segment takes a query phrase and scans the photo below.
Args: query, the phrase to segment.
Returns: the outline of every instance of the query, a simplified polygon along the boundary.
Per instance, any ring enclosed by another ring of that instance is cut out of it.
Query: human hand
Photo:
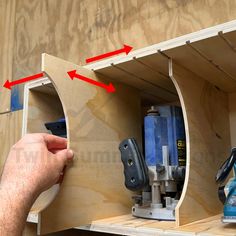
[[[30,195],[33,199],[37,198],[40,193],[46,190],[56,183],[57,183],[63,173],[64,166],[73,159],[73,152],[67,149],[67,143],[66,139],[58,137],[53,135],[45,134],[27,134],[11,148],[10,152],[6,161],[3,171],[0,183],[1,186],[12,187],[18,192]]]

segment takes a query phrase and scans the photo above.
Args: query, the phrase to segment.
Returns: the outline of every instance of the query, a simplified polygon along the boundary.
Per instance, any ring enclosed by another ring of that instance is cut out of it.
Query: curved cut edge
[[[180,224],[179,220],[180,216],[179,213],[179,209],[184,201],[187,190],[189,177],[190,167],[190,142],[189,131],[187,114],[185,106],[185,102],[180,88],[178,83],[175,79],[174,75],[173,74],[173,64],[172,59],[169,59],[169,75],[177,91],[182,109],[184,119],[184,123],[186,139],[186,171],[184,184],[181,196],[175,210],[176,218],[176,225],[179,226]]]
[[[64,106],[56,87],[52,80],[48,77],[45,77],[45,78],[35,81],[26,84],[24,92],[24,105],[23,120],[22,135],[24,135],[29,132],[32,133],[30,132],[34,133],[37,132],[37,124],[38,126],[37,119],[36,122],[36,126],[33,121],[31,125],[28,124],[28,120],[30,116],[35,116],[35,114],[37,114],[39,110],[43,108],[43,112],[45,112],[45,107],[39,107],[36,109],[36,105],[35,103],[37,99],[38,105],[39,105],[43,106],[40,104],[40,97],[39,95],[31,97],[33,95],[30,95],[31,91],[34,92],[39,93],[37,92],[42,92],[43,88],[51,83],[53,84],[53,88],[56,92],[56,94],[58,98],[56,100],[63,111],[64,116],[66,117]],[[35,217],[33,217],[33,221],[31,216],[35,216],[44,210],[51,204],[56,197],[59,192],[60,188],[60,184],[58,183],[54,185],[49,189],[40,194],[38,198],[36,200],[31,208],[28,219],[29,222],[39,222],[39,220],[35,220]],[[46,94],[42,93],[44,96],[40,95],[42,96],[42,103],[44,103],[46,99],[44,98],[48,96],[47,92]],[[29,115],[30,107],[34,105],[33,114]],[[29,131],[28,130],[28,126],[32,126],[30,128],[34,126],[36,127],[34,130],[29,129]],[[67,135],[69,134],[68,129],[68,125],[66,126],[67,130],[66,131]],[[40,127],[38,132],[44,132]],[[50,102],[47,106],[47,110],[50,106]],[[54,120],[52,115],[51,117],[52,121]],[[45,117],[43,117],[43,121],[45,121]],[[46,102],[47,102],[51,100],[46,100]],[[39,216],[38,219],[40,218]]]
[[[61,100],[65,113],[68,126],[67,131],[70,136],[68,144],[70,149],[74,150],[75,156],[73,163],[67,170],[59,193],[51,205],[40,213],[40,224],[38,227],[40,234],[44,234],[58,231],[69,228],[76,227],[88,224],[95,220],[121,215],[129,214],[132,204],[131,193],[125,189],[123,179],[123,168],[118,147],[121,141],[131,135],[141,140],[141,135],[140,118],[141,120],[140,94],[137,89],[118,83],[114,83],[116,87],[116,93],[107,93],[104,89],[93,86],[80,80],[71,80],[68,75],[68,71],[76,70],[77,73],[97,81],[107,82],[108,78],[101,78],[92,71],[69,62],[47,54],[43,54],[42,61],[42,70],[46,73],[53,83]]]

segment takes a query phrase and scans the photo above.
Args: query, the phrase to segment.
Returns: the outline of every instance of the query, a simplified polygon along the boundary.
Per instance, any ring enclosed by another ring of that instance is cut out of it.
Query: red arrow
[[[19,84],[25,83],[25,82],[37,79],[43,77],[43,73],[38,73],[40,74],[37,74],[27,77],[20,79],[15,81],[9,82],[9,80],[6,81],[3,86],[4,87],[11,90],[11,87],[16,85]]]
[[[123,45],[125,46],[121,49],[110,52],[103,54],[93,57],[86,59],[86,63],[88,63],[102,59],[109,57],[125,52],[126,54],[127,55],[128,55],[130,51],[131,51],[133,47],[127,45]]]
[[[87,82],[103,88],[109,93],[111,93],[115,92],[115,88],[112,83],[109,83],[109,85],[104,84],[100,82],[96,81],[82,75],[76,73],[76,70],[71,71],[67,72],[71,79],[77,78]]]

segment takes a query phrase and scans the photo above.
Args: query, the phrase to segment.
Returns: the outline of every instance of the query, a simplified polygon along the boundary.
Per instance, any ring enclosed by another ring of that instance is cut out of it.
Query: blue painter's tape
[[[22,93],[23,95],[23,88],[22,90],[20,86],[14,86],[13,88],[12,86],[11,93],[11,111],[23,110],[21,109],[23,109],[23,98]]]

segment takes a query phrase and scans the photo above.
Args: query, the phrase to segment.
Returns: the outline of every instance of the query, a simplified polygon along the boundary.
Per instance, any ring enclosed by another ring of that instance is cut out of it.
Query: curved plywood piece
[[[49,55],[43,53],[42,64],[42,69],[47,75],[54,85],[58,93],[62,103],[66,118],[67,126],[68,146],[75,151],[75,159],[72,165],[67,168],[65,177],[60,191],[55,200],[48,208],[41,212],[40,222],[38,232],[42,234],[91,223],[94,220],[119,215],[126,214],[130,212],[132,201],[130,192],[125,189],[124,185],[123,168],[120,160],[120,156],[118,146],[121,140],[131,136],[141,140],[141,129],[140,125],[141,115],[140,96],[138,91],[128,86],[122,85],[115,83],[116,93],[109,94],[105,90],[76,79],[72,81],[66,72],[77,69],[77,73],[95,80],[100,80],[107,84],[109,82],[97,77],[94,72]]]
[[[185,69],[170,61],[170,75],[177,89],[180,99],[184,115],[187,138],[187,171],[185,184],[182,195],[176,210],[177,225],[183,225],[201,219],[218,214],[222,212],[222,205],[218,199],[218,187],[215,182],[215,175],[221,163],[225,160],[230,149],[230,133],[229,122],[228,99],[227,94],[223,92],[207,81],[198,76],[192,72]]]

